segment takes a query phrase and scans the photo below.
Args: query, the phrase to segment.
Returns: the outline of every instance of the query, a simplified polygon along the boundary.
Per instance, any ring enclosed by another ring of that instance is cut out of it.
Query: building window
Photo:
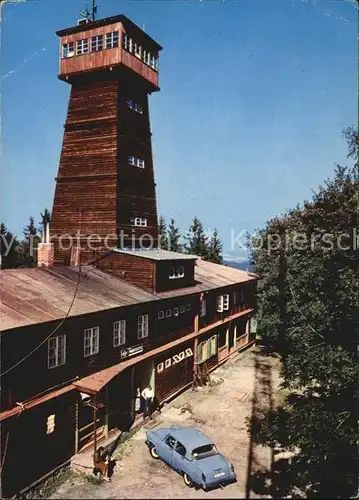
[[[138,317],[138,322],[137,333],[138,339],[142,339],[148,337],[148,315],[142,315]]]
[[[174,316],[178,316],[179,314],[179,309],[178,307],[174,307],[173,310],[173,314]]]
[[[150,52],[145,49],[143,51],[143,62],[148,65],[150,65],[150,59],[151,57]]]
[[[158,58],[156,56],[152,55],[151,57],[150,66],[153,70],[157,71],[158,69]]]
[[[103,35],[96,35],[98,36],[93,36],[91,39],[91,51],[94,52],[103,50]]]
[[[166,318],[169,317],[171,317],[172,313],[171,309],[167,309],[166,312]]]
[[[122,320],[114,322],[113,327],[113,347],[117,347],[126,343],[126,322],[125,320]]]
[[[106,49],[118,47],[119,43],[119,33],[118,31],[114,31],[106,34]]]
[[[141,59],[141,56],[142,48],[139,44],[135,42],[134,45],[134,54],[137,58]]]
[[[95,327],[87,329],[84,332],[84,355],[85,357],[96,354],[99,352],[99,327]]]
[[[147,227],[147,218],[136,217],[132,217],[134,218],[131,218],[131,224],[134,226]]]
[[[185,306],[180,306],[180,313],[184,313],[185,311]]]
[[[202,299],[200,305],[200,316],[203,317],[206,315],[206,300],[204,299]]]
[[[187,304],[186,307],[186,311],[190,311],[191,309],[191,304]]]
[[[74,55],[74,43],[72,42],[68,42],[70,43],[63,44],[62,47],[62,58],[66,58],[73,57]]]
[[[205,342],[203,342],[198,345],[198,363],[200,363],[204,362],[208,358],[207,354],[208,348],[208,344],[206,340]]]
[[[164,319],[165,315],[164,316],[164,311],[162,310],[158,312],[158,319]]]
[[[171,365],[171,358],[169,358],[165,360],[165,368],[169,368]]]
[[[225,294],[217,297],[217,310],[218,312],[222,312],[226,310],[229,310],[229,294]]]
[[[184,276],[184,266],[180,266],[177,268],[170,266],[169,269],[169,279],[174,279],[183,278]]]
[[[76,42],[76,55],[80,55],[85,54],[89,52],[89,46],[88,39],[83,39]]]
[[[210,357],[216,354],[217,350],[217,336],[215,335],[211,337],[208,342],[209,342],[209,350],[208,348],[209,354],[208,352],[209,357]]]
[[[163,363],[159,363],[157,366],[157,373],[159,373],[163,372],[164,368],[164,363],[162,362]]]
[[[66,335],[60,335],[62,336],[53,337],[48,340],[48,369],[60,366],[65,364],[66,358]]]
[[[131,52],[132,52],[133,44],[132,38],[127,35],[128,34],[123,34],[123,48],[128,51]]]
[[[53,413],[51,416],[50,414],[48,418],[47,419],[47,428],[46,433],[49,434],[53,432],[55,428],[55,416]]]
[[[128,108],[135,111],[140,114],[143,114],[143,110],[142,106],[132,100],[126,100],[126,104]]]
[[[128,159],[128,163],[133,166],[140,168],[144,168],[145,167],[145,163],[143,159],[137,157],[131,156],[129,156]]]
[[[193,356],[193,353],[191,348],[189,348],[185,350],[186,357],[190,357]]]

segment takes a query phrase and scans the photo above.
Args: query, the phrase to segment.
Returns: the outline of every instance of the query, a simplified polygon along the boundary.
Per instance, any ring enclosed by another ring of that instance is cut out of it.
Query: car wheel
[[[160,458],[157,452],[155,447],[152,445],[151,445],[149,450],[150,452],[151,457],[155,459],[159,459]]]
[[[183,476],[184,482],[186,485],[187,486],[191,488],[194,484],[192,480],[188,475],[189,474],[184,473]]]

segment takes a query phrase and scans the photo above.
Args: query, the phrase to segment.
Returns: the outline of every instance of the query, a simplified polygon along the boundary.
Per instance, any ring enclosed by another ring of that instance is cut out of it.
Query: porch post
[[[198,340],[199,322],[199,318],[198,313],[195,317],[194,322],[194,332],[198,334],[196,336],[194,339],[194,351],[193,356],[194,354],[193,367],[193,387],[195,387],[197,381],[198,365]]]
[[[79,403],[77,399],[75,409],[75,454],[77,454],[79,449],[79,407]]]
[[[96,423],[97,417],[97,411],[96,404],[97,400],[97,396],[95,393],[94,398],[93,416],[94,422],[93,421],[94,435],[94,454],[96,453],[97,447],[97,427],[97,421]]]
[[[104,427],[104,434],[107,439],[109,433],[108,418],[108,385],[106,385],[105,392],[105,408]]]

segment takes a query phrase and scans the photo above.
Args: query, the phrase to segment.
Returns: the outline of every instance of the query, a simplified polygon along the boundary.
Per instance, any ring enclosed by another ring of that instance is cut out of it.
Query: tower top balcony
[[[60,39],[60,61],[59,78],[70,83],[86,75],[105,74],[111,71],[115,75],[124,74],[130,77],[136,77],[147,83],[149,93],[158,89],[159,53],[162,47],[154,40],[124,15],[115,16],[94,21],[85,20],[76,26],[61,30],[56,32]]]

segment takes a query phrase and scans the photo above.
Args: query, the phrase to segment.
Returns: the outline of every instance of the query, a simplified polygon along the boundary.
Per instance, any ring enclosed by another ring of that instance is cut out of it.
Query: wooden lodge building
[[[250,273],[207,262],[196,256],[161,250],[157,244],[157,213],[148,101],[148,94],[158,90],[158,56],[161,46],[124,16],[119,16],[86,23],[60,31],[60,79],[72,85],[53,206],[51,225],[38,249],[38,269],[1,270],[2,299],[1,316],[1,498],[12,497],[64,464],[77,454],[119,430],[129,429],[134,420],[134,403],[136,392],[151,383],[160,402],[164,403],[227,359],[233,353],[254,342],[251,322],[255,309],[256,277]],[[151,247],[143,249],[145,238],[151,241]],[[69,244],[80,231],[76,244]]]

